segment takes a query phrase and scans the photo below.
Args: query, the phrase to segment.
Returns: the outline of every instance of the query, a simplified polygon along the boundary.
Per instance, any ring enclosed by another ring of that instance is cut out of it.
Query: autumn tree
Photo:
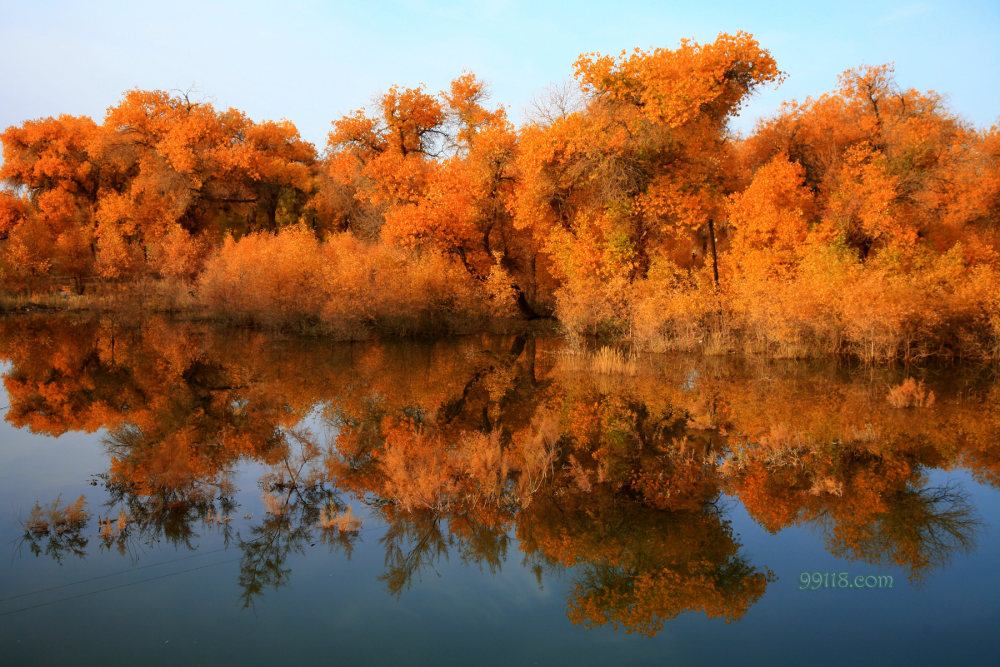
[[[278,225],[297,222],[311,186],[310,168],[315,156],[313,148],[299,138],[296,128],[288,121],[255,123],[233,108],[219,113],[210,104],[162,91],[132,91],[108,111],[97,153],[122,174],[122,186],[101,191],[97,205],[97,232],[102,274],[112,277],[132,271],[137,252],[166,273],[191,273],[192,266],[171,266],[170,258],[198,257],[194,248],[186,252],[183,246],[210,243],[225,231],[240,233],[256,229],[275,229]]]
[[[786,155],[778,155],[756,171],[750,184],[742,191],[732,195],[727,207],[728,224],[733,228],[731,252],[739,270],[744,274],[756,271],[774,271],[779,273],[795,266],[802,253],[810,228],[815,222],[815,204],[812,193],[804,184],[804,170],[801,165],[789,161]]]
[[[334,123],[328,144],[327,169],[338,192],[351,192],[354,201],[345,212],[344,223],[371,237],[374,224],[384,242],[418,250],[431,249],[458,257],[470,276],[494,291],[510,290],[521,313],[532,318],[538,313],[529,302],[536,296],[536,253],[529,239],[522,238],[513,228],[508,202],[515,178],[513,168],[517,147],[516,135],[502,108],[487,109],[487,88],[471,74],[466,74],[453,81],[449,89],[435,97],[420,89],[393,88],[379,98],[372,112],[358,111]],[[331,200],[343,195],[328,195]]]
[[[82,276],[94,269],[107,278],[118,278],[148,271],[162,275],[192,276],[212,243],[224,232],[261,228],[270,229],[299,221],[312,185],[313,148],[301,140],[293,125],[287,121],[255,123],[238,111],[216,112],[211,105],[161,91],[132,90],[109,112],[101,126],[88,118],[65,116],[26,122],[3,132],[4,164],[0,176],[11,190],[3,195],[2,214],[8,264],[34,274],[58,273]]]
[[[4,255],[7,270],[22,275],[47,275],[51,269],[58,273],[82,276],[88,272],[91,258],[92,227],[98,190],[107,183],[108,175],[98,160],[92,156],[90,148],[100,129],[89,117],[62,116],[25,122],[20,126],[7,128],[0,137],[3,144],[3,165],[0,169],[0,178],[10,190],[0,196],[0,232],[6,240]]]
[[[982,261],[995,253],[982,243],[983,222],[995,196],[991,170],[984,167],[982,149],[989,147],[990,133],[977,132],[948,111],[940,95],[902,89],[895,83],[892,65],[858,67],[841,74],[837,91],[800,103],[790,102],[774,117],[763,122],[739,150],[751,173],[781,153],[802,167],[804,182],[820,201],[818,220],[828,238],[841,240],[865,259],[878,248],[909,249],[920,242],[940,251],[962,241],[971,260]]]
[[[626,52],[617,57],[592,54],[582,56],[575,64],[575,75],[588,100],[585,110],[555,119],[551,124],[525,127],[519,164],[521,178],[514,210],[518,226],[544,239],[570,289],[584,294],[608,283],[619,294],[631,282],[646,275],[654,259],[690,262],[690,253],[699,251],[693,241],[699,233],[710,251],[715,242],[714,222],[720,218],[730,180],[724,168],[729,135],[726,123],[757,86],[777,80],[781,76],[773,59],[749,34],[720,35],[714,43],[701,45],[685,40],[678,49]],[[615,317],[614,307],[600,319]]]

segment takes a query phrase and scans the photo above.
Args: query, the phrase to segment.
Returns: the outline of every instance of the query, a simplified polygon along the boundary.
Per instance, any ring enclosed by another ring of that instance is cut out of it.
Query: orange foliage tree
[[[712,43],[701,45],[684,40],[678,49],[623,53],[618,58],[593,54],[582,56],[575,64],[575,75],[588,100],[586,108],[546,124],[524,128],[519,166],[521,179],[515,204],[517,225],[539,236],[558,263],[563,278],[562,309],[564,325],[597,327],[603,322],[624,319],[624,305],[615,299],[631,281],[645,276],[652,262],[663,260],[690,265],[692,252],[697,256],[697,233],[711,250],[714,262],[715,229],[731,180],[724,167],[729,136],[726,123],[755,88],[780,78],[776,63],[749,34],[721,35]]]
[[[362,110],[337,121],[328,141],[327,168],[329,187],[350,194],[354,200],[342,225],[377,228],[384,242],[416,249],[429,248],[456,256],[472,277],[485,284],[501,303],[506,287],[514,303],[522,314],[532,317],[538,314],[529,301],[536,298],[535,248],[515,233],[507,207],[514,181],[513,167],[518,139],[502,108],[490,110],[484,106],[488,98],[486,87],[469,73],[454,80],[448,90],[435,97],[421,89],[392,88],[378,100],[373,116]],[[336,200],[336,194],[329,194],[324,201]]]

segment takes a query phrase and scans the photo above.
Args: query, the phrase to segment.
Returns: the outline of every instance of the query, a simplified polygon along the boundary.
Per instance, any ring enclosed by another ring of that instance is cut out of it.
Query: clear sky
[[[490,0],[485,2],[435,2],[428,0],[328,2],[221,2],[181,0],[166,2],[48,2],[44,0],[0,0],[0,42],[5,63],[0,69],[0,127],[61,113],[90,115],[99,121],[126,89],[195,89],[219,108],[238,107],[256,120],[287,118],[295,123],[304,137],[322,148],[331,121],[363,105],[393,84],[412,86],[422,82],[435,92],[467,69],[490,84],[494,101],[506,105],[515,121],[520,121],[523,109],[547,84],[569,79],[573,61],[583,52],[617,53],[623,49],[676,46],[682,37],[711,42],[719,32],[749,31],[768,49],[788,76],[786,83],[756,95],[736,123],[737,130],[749,131],[757,118],[771,114],[783,100],[821,94],[834,88],[838,72],[863,64],[894,62],[900,85],[946,94],[953,111],[982,128],[1000,121],[1000,0],[970,2],[869,0],[865,2],[731,2]]]

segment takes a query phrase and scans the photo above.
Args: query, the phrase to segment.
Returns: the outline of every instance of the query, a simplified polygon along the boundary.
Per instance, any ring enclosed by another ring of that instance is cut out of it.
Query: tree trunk
[[[714,283],[717,289],[719,285],[719,277],[716,245],[714,219],[708,219],[709,239],[712,258]]]
[[[511,286],[515,293],[515,302],[521,314],[525,319],[530,320],[541,319],[546,317],[534,310],[528,302],[523,290],[517,283],[512,283]],[[468,260],[466,255],[463,249],[458,249],[456,252],[467,272],[475,279],[481,282],[486,282],[486,277],[476,270]]]
[[[515,293],[515,302],[523,317],[528,320],[541,319],[545,317],[530,306],[523,291],[516,283],[512,283],[512,287]]]

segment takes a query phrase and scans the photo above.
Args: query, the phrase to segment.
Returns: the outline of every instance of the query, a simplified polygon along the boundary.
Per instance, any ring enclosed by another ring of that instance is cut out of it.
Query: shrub
[[[412,251],[385,245],[368,245],[345,233],[320,242],[305,226],[293,226],[275,233],[253,233],[236,240],[229,238],[208,261],[197,283],[198,298],[211,310],[241,319],[282,326],[319,326],[344,338],[361,338],[373,331],[397,333],[445,332],[459,330],[488,316],[494,301],[481,284],[470,277],[457,260],[440,253]]]

